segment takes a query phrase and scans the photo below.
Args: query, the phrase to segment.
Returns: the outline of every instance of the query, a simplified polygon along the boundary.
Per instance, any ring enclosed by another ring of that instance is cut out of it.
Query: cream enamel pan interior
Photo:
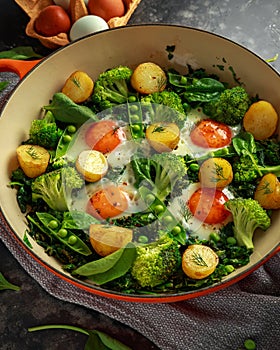
[[[0,147],[1,151],[0,164],[0,203],[2,212],[8,223],[12,234],[22,243],[26,228],[25,220],[18,207],[15,194],[8,186],[10,171],[16,167],[15,151],[20,142],[28,137],[28,132],[31,121],[39,116],[41,106],[48,104],[49,100],[54,93],[60,90],[66,78],[75,70],[84,70],[94,79],[104,70],[121,64],[133,67],[144,61],[153,61],[166,68],[171,66],[182,72],[186,72],[186,65],[190,64],[193,68],[203,67],[209,72],[217,73],[223,80],[235,85],[232,70],[236,73],[236,77],[245,83],[245,87],[250,94],[257,94],[263,99],[270,100],[280,115],[280,75],[270,66],[253,53],[229,40],[201,30],[186,27],[167,25],[142,25],[118,28],[98,33],[75,42],[55,52],[42,61],[28,74],[23,79],[10,97],[3,109],[0,120]],[[55,274],[93,293],[130,301],[156,302],[181,300],[199,296],[225,287],[239,280],[250,273],[279,250],[280,232],[280,213],[274,212],[272,227],[266,233],[256,232],[255,237],[255,250],[248,265],[238,270],[218,285],[199,291],[172,295],[150,296],[124,295],[115,293],[80,282],[67,275],[54,260],[46,255],[41,247],[32,242],[33,250],[22,244],[23,249]],[[165,47],[175,45],[174,57],[170,60]],[[219,66],[225,67],[222,71]]]

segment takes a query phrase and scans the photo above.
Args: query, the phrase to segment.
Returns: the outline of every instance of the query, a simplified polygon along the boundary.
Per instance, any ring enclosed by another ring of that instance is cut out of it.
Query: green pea
[[[209,238],[215,242],[216,242],[220,241],[220,237],[218,233],[214,232],[212,232],[211,234],[210,232]]]
[[[235,269],[233,265],[226,265],[225,268],[228,273],[232,273]]]
[[[172,232],[175,236],[176,235],[180,233],[181,232],[181,228],[179,226],[175,226],[174,228],[173,226]]]
[[[181,76],[180,81],[180,82],[182,85],[186,85],[187,83],[187,77],[183,76]]]
[[[199,164],[195,163],[191,163],[189,167],[190,170],[194,171],[198,171],[200,167]]]
[[[72,139],[71,135],[65,135],[63,136],[63,140],[65,143],[69,143]]]
[[[154,211],[158,214],[162,213],[164,210],[164,206],[160,204],[159,204],[154,207]]]
[[[134,132],[139,132],[141,129],[140,125],[135,124],[135,125],[132,126]]]
[[[246,350],[255,350],[256,348],[256,344],[252,339],[248,339],[244,341],[244,346]]]
[[[153,194],[149,194],[145,197],[145,201],[149,204],[150,204],[155,200],[155,196]]]
[[[71,125],[67,126],[67,131],[71,134],[75,133],[77,129],[76,128],[74,125]]]
[[[128,97],[128,102],[132,102],[130,103],[135,102],[137,101],[137,100],[136,96],[132,96],[134,95]]]
[[[144,235],[142,235],[138,237],[138,242],[140,243],[144,243],[142,244],[148,243],[148,237]]]
[[[68,238],[68,242],[70,245],[74,245],[77,241],[77,237],[73,235],[72,235]]]
[[[136,123],[140,121],[140,116],[136,114],[134,114],[130,116],[130,119],[132,123]]]
[[[235,238],[233,237],[228,237],[227,239],[227,243],[231,245],[236,245],[237,242]]]
[[[129,106],[130,111],[133,112],[137,112],[139,109],[139,107],[135,104],[133,104]]]
[[[173,220],[172,216],[168,215],[167,215],[164,217],[163,218],[164,223],[166,223],[167,224],[172,222]]]
[[[62,238],[64,238],[68,235],[68,231],[65,229],[61,229],[58,231],[58,235]]]
[[[58,228],[58,222],[55,220],[51,220],[48,225],[50,229],[54,229]]]

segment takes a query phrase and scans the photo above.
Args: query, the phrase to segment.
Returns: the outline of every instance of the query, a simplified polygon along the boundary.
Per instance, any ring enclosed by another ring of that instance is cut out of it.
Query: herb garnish
[[[208,266],[204,259],[203,259],[201,255],[195,252],[192,255],[193,259],[192,259],[195,264],[201,266],[203,266],[207,267]]]
[[[26,150],[26,153],[31,157],[34,159],[38,159],[42,158],[40,156],[33,146],[30,147],[30,148]]]
[[[164,132],[165,131],[165,127],[161,126],[155,126],[155,127],[152,132],[153,133],[158,132],[161,133],[159,132]]]

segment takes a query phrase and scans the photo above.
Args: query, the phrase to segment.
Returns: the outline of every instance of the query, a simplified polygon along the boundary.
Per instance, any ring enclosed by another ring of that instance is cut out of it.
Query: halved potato
[[[106,256],[114,252],[123,247],[128,243],[132,241],[133,235],[133,231],[130,229],[122,227],[110,225],[92,224],[90,227],[90,241],[92,246],[97,253],[101,256]]]
[[[256,140],[263,140],[268,138],[274,134],[276,130],[278,122],[278,115],[272,104],[267,101],[262,100],[252,104],[244,115],[243,122],[244,129],[252,134]]]
[[[219,259],[217,255],[210,247],[198,244],[193,244],[188,247],[183,254],[182,261],[182,268],[185,274],[189,277],[193,279],[202,279],[208,276],[214,272],[219,261]]]
[[[160,123],[155,123],[148,126],[146,130],[146,137],[151,146],[158,152],[170,152],[176,148],[179,142],[180,138],[180,130],[178,126],[174,123],[170,123],[158,122]]]
[[[227,186],[232,181],[233,177],[233,173],[231,164],[225,159],[217,157],[213,157],[215,158],[210,158],[204,161],[201,165],[199,171],[199,178],[202,187],[215,188],[223,188]]]
[[[76,161],[76,168],[81,175],[83,176],[86,181],[91,182],[95,182],[99,180],[107,173],[108,169],[108,163],[106,158],[101,152],[94,150],[83,150],[79,155]]]
[[[280,183],[276,175],[271,173],[264,175],[260,181],[257,187],[254,195],[254,199],[258,201],[261,206],[265,209],[280,209]]]
[[[146,62],[138,65],[135,69],[131,77],[131,84],[134,89],[138,92],[142,94],[149,94],[162,91],[166,88],[167,78],[165,73],[160,66],[152,62]]]
[[[50,155],[48,151],[44,148],[40,146],[36,145],[21,145],[16,149],[17,157],[20,166],[25,174],[27,176],[31,178],[35,178],[43,174],[46,170],[50,159]]]
[[[94,83],[92,79],[88,76],[88,74],[82,71],[74,71],[69,77],[66,81],[62,89],[62,92],[66,95],[73,101],[76,103],[81,103],[85,101],[89,98],[93,91]]]

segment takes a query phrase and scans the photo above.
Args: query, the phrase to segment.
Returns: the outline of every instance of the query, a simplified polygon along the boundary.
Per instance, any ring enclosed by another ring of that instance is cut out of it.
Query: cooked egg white
[[[204,114],[200,108],[194,109],[189,112],[187,119],[184,126],[181,130],[180,140],[177,148],[174,152],[175,154],[182,155],[188,154],[194,157],[198,157],[208,153],[214,149],[210,148],[206,148],[198,146],[192,142],[190,135],[191,132],[194,128],[198,122],[204,119],[208,119],[208,117]],[[230,127],[232,135],[232,137],[236,136],[240,131],[240,125],[235,127]]]
[[[122,126],[127,138],[110,153],[105,155],[109,166],[115,173],[114,179],[110,178],[106,175],[100,180],[95,183],[87,184],[86,188],[79,192],[75,198],[72,198],[71,209],[85,211],[87,203],[91,195],[109,184],[116,183],[121,187],[126,195],[128,203],[128,207],[125,213],[119,216],[125,216],[144,211],[147,207],[141,198],[133,185],[134,181],[133,171],[130,167],[126,167],[138,149],[146,149],[148,144],[144,138],[141,142],[136,142],[130,139],[128,126]],[[183,192],[181,196],[173,198],[168,208],[172,213],[183,225],[188,230],[201,239],[208,239],[210,233],[217,231],[229,221],[213,225],[203,223],[192,215],[188,209],[186,204],[192,195],[199,187],[199,183],[195,183],[189,185]],[[178,147],[173,152],[178,155],[182,155],[189,154],[194,157],[199,157],[214,149],[206,149],[198,146],[193,143],[190,137],[190,132],[200,120],[207,118],[200,109],[195,109],[190,112],[184,127],[182,128]],[[89,148],[84,141],[84,134],[87,127],[87,122],[81,129],[80,134],[68,152],[73,160],[82,150]],[[226,188],[222,190],[228,198],[234,198],[233,194]],[[232,136],[237,135],[240,130],[240,127],[231,128]]]

